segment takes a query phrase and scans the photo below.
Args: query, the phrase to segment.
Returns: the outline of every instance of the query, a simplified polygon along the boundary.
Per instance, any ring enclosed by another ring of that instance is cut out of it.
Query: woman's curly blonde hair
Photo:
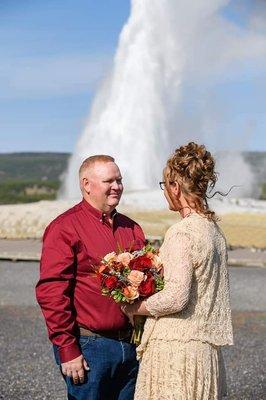
[[[172,156],[168,159],[165,171],[166,171],[166,178],[170,184],[176,181],[179,183],[182,192],[189,204],[195,208],[197,212],[207,217],[208,219],[216,221],[217,217],[213,211],[209,209],[207,198],[207,191],[213,189],[217,179],[217,175],[214,169],[215,167],[215,161],[210,152],[206,150],[205,145],[199,145],[193,142],[189,142],[188,144],[177,148]]]

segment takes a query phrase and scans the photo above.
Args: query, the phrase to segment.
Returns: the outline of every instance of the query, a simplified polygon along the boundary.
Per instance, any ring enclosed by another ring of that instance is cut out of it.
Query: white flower
[[[111,252],[111,253],[106,254],[104,258],[102,259],[107,263],[109,263],[111,261],[115,261],[116,259],[116,254],[115,252]]]

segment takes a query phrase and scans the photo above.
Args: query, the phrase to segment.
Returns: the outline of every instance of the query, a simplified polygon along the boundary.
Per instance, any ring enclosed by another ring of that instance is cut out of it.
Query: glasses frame
[[[165,189],[166,181],[160,181],[159,184],[161,190],[164,190]]]

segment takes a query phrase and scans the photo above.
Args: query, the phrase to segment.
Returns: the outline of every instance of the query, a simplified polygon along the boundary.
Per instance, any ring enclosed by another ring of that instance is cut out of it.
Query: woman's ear
[[[176,198],[178,198],[180,194],[180,186],[178,182],[176,180],[175,182],[171,184],[171,189],[173,194],[174,194]]]

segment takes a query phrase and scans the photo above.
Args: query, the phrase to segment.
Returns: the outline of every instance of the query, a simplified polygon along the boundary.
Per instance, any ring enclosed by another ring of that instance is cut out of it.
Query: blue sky
[[[119,34],[130,12],[130,0],[2,0],[0,4],[0,50],[1,54],[0,77],[0,152],[31,151],[49,151],[72,152],[77,139],[85,125],[93,95],[111,63],[117,44]],[[218,82],[214,89],[215,96],[224,108],[224,124],[230,132],[236,132],[236,139],[239,132],[245,132],[246,149],[255,150],[266,150],[266,118],[265,114],[266,88],[265,72],[260,65],[255,64],[234,74],[234,79],[228,79],[224,82]],[[224,17],[245,29],[250,20],[253,2],[246,0],[234,0],[223,12]],[[190,102],[193,109],[193,100],[188,98],[185,102]]]

